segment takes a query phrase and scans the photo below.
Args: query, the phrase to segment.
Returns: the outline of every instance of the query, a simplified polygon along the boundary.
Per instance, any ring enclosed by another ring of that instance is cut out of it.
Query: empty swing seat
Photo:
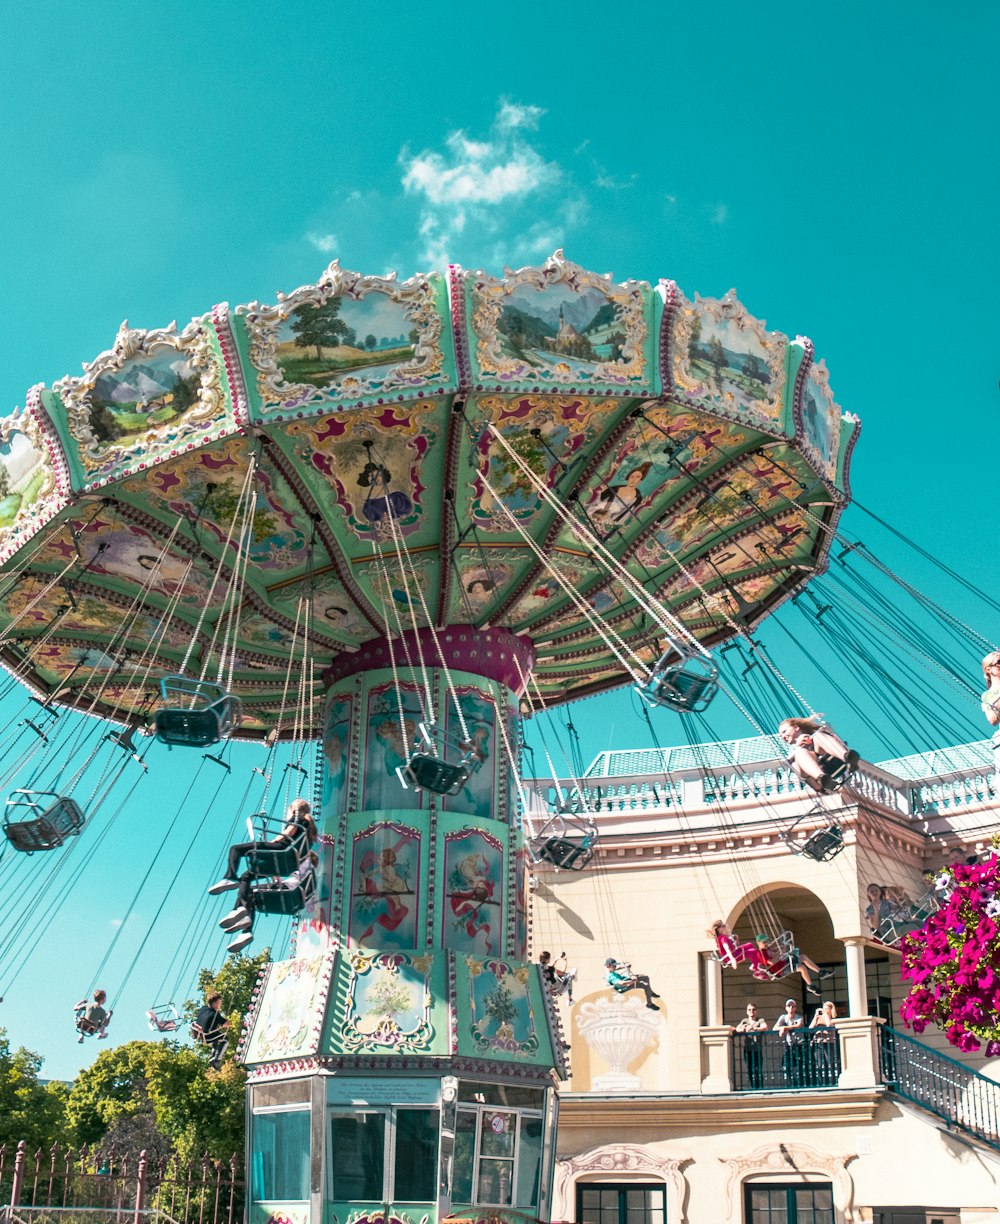
[[[535,861],[544,861],[559,869],[580,871],[584,869],[594,857],[597,840],[597,831],[594,825],[575,818],[574,813],[559,809],[541,828],[536,836],[530,838],[529,847]]]
[[[441,795],[457,795],[476,771],[481,767],[484,758],[473,751],[468,741],[457,738],[432,725],[421,723],[420,728],[422,743],[412,755],[406,765],[397,768],[397,775],[405,789],[411,787],[417,790],[426,790]],[[461,752],[458,761],[448,761],[444,754],[450,750]]]
[[[795,821],[786,832],[781,835],[792,852],[819,862],[829,861],[842,851],[845,845],[843,830],[835,820],[828,818],[825,824],[812,832],[802,841],[795,840],[794,835],[800,825],[814,818],[815,809]]]
[[[82,810],[74,799],[49,792],[18,791],[13,792],[7,801],[3,827],[5,836],[15,849],[27,853],[50,850],[61,846],[67,837],[78,835],[85,822]]]
[[[536,851],[537,858],[548,862],[557,868],[572,870],[583,870],[594,856],[593,838],[587,837],[578,842],[565,837],[550,837]]]
[[[709,656],[679,654],[676,650],[671,650],[659,659],[646,683],[635,686],[639,695],[650,704],[661,706],[681,712],[699,712],[707,708],[718,688],[718,670]]]
[[[163,703],[154,716],[155,735],[160,741],[172,746],[208,747],[228,737],[242,723],[242,711],[240,699],[227,692],[220,684],[181,676],[163,677],[160,686]]]

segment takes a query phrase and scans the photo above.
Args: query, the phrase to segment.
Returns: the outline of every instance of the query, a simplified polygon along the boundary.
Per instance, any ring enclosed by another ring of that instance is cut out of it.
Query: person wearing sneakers
[[[255,914],[255,883],[260,884],[258,877],[248,871],[241,876],[238,883],[237,905],[218,923],[224,931],[236,934],[228,946],[229,953],[239,952],[252,941],[252,930]],[[314,873],[319,861],[317,853],[311,850],[294,873],[284,877],[275,877],[266,887],[290,890],[303,888]]]
[[[659,1006],[652,1001],[661,996],[652,990],[648,976],[632,973],[630,964],[623,962],[619,962],[613,957],[608,957],[605,963],[606,971],[606,980],[613,990],[618,993],[625,993],[633,989],[640,989],[645,993],[647,1007],[652,1010],[660,1010]]]
[[[796,773],[809,787],[822,794],[831,793],[842,786],[847,776],[856,770],[860,759],[857,752],[849,748],[829,726],[811,719],[789,718],[781,722],[778,728],[779,737],[790,747],[789,759]]]
[[[758,933],[755,937],[756,952],[748,958],[752,974],[759,980],[774,980],[795,972],[801,976],[808,994],[819,998],[820,993],[813,980],[814,973],[819,981],[833,975],[834,969],[821,970],[814,960],[794,944],[788,948],[787,953],[776,960],[772,960],[772,941],[766,933]]]
[[[79,1043],[83,1043],[85,1036],[97,1035],[99,1040],[107,1037],[107,1027],[112,1017],[112,1010],[105,1010],[104,1005],[107,997],[105,990],[97,989],[94,994],[92,1003],[84,999],[74,1006],[74,1012],[76,1016],[76,1028],[80,1034]]]
[[[289,846],[304,833],[310,845],[317,836],[316,826],[311,817],[309,801],[299,797],[290,804],[286,818],[286,822],[280,834],[271,841],[257,841],[235,844],[229,848],[226,875],[207,890],[211,896],[239,887],[240,859],[261,850],[280,850]]]
[[[230,1020],[221,1015],[222,996],[214,992],[207,997],[205,1006],[201,1008],[192,1026],[192,1034],[196,1041],[208,1046],[212,1055],[209,1065],[216,1070],[220,1070],[228,1045],[228,1031],[230,1027]]]

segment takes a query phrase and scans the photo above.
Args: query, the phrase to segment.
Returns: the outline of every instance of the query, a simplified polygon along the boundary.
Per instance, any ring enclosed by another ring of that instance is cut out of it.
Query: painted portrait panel
[[[387,822],[364,830],[354,838],[352,860],[349,934],[354,945],[384,949],[415,949],[418,943],[419,887],[420,881],[420,833],[411,827]]]
[[[443,924],[442,943],[445,948],[481,955],[499,952],[502,936],[504,882],[503,877],[503,847],[500,841],[482,830],[463,830],[445,835],[445,887],[446,897],[442,918]]]
[[[472,755],[480,767],[469,778],[459,794],[444,796],[442,805],[449,810],[482,817],[493,816],[494,777],[495,773],[495,707],[488,695],[477,689],[458,687],[457,692],[465,731],[453,704],[449,700],[446,716],[446,730],[450,736],[470,742]]]
[[[417,688],[409,684],[387,685],[371,689],[369,696],[365,758],[364,809],[417,809],[421,807],[421,792],[403,786],[396,771],[408,763],[419,737],[419,725],[423,716]]]

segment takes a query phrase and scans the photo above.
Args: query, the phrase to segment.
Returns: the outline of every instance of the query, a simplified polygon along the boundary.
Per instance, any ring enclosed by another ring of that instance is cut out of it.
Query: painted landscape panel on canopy
[[[443,460],[438,401],[422,401],[418,404],[398,405],[288,424],[287,430],[301,464],[320,478],[313,481],[314,495],[322,506],[328,502],[331,490],[353,539],[369,544],[380,527],[390,540],[392,530],[407,538],[420,530],[423,513],[423,498]],[[435,471],[424,471],[429,464]]]
[[[416,828],[393,822],[384,822],[368,827],[354,835],[350,880],[350,909],[349,932],[355,946],[374,946],[380,949],[414,949],[419,945],[422,928],[420,924],[422,904],[420,895],[421,883],[420,832]]]
[[[255,389],[250,413],[254,421],[302,409],[320,411],[339,400],[346,409],[366,402],[408,398],[419,392],[439,391],[454,384],[454,362],[444,279],[437,273],[397,283],[394,276],[368,277],[341,269],[335,260],[316,285],[302,286],[272,306],[255,303],[237,308],[233,326],[238,348],[248,368],[256,367],[256,377],[248,380]]]
[[[421,702],[420,691],[415,684],[386,684],[372,687],[369,693],[366,724],[363,810],[418,809],[422,806],[422,793],[402,784],[396,770],[406,765],[415,749],[420,723],[425,717]]]
[[[42,443],[37,426],[28,418],[19,414],[0,423],[0,538],[6,537],[20,520],[33,519],[32,510],[39,508],[39,504],[52,497],[56,489],[56,477],[47,451]],[[26,428],[17,428],[23,422]]]
[[[193,320],[180,334],[172,327],[153,331],[132,330],[123,324],[113,347],[87,365],[81,378],[62,378],[42,398],[58,429],[65,423],[64,440],[74,479],[100,484],[138,470],[146,470],[177,455],[181,449],[235,430],[235,421],[221,389],[221,359],[217,340],[206,318]]]
[[[456,689],[462,716],[460,720],[451,697],[447,703],[445,723],[446,731],[453,740],[467,742],[479,767],[470,777],[457,795],[445,795],[441,805],[447,810],[480,817],[492,817],[495,791],[496,739],[495,729],[496,709],[491,695],[475,687],[457,685]]]
[[[538,563],[538,573],[533,577],[525,592],[504,617],[505,623],[509,625],[526,626],[542,612],[549,614],[558,612],[562,604],[569,603],[575,608],[576,604],[569,592],[577,592],[588,584],[599,572],[592,561],[577,554],[568,554],[557,550]],[[582,619],[583,613],[576,613]]]
[[[463,828],[444,833],[444,871],[446,903],[442,908],[442,946],[459,952],[494,953],[500,952],[503,935],[504,845],[496,836],[481,829]]]
[[[643,282],[612,283],[611,278],[592,273],[570,262],[558,252],[540,268],[524,268],[499,279],[480,273],[465,273],[469,320],[474,337],[474,378],[521,386],[544,383],[555,389],[573,389],[579,386],[643,386],[656,376],[648,347],[657,305],[649,285]]]
[[[37,581],[20,583],[2,603],[2,613],[27,634],[41,627],[55,626],[60,634],[76,633],[100,636],[126,644],[134,654],[136,646],[147,647],[154,641],[158,650],[163,647],[182,655],[190,638],[181,625],[164,621],[152,614],[140,612],[129,617],[128,628],[123,637],[122,629],[131,605],[124,597],[119,601],[76,589],[74,605],[69,604],[64,590],[58,586],[45,590],[46,584]]]
[[[842,413],[835,401],[829,385],[829,374],[824,361],[811,365],[803,383],[801,401],[801,417],[803,438],[818,464],[819,470],[830,481],[836,480],[841,439]]]
[[[785,429],[787,337],[777,332],[767,333],[764,322],[747,313],[732,289],[723,299],[701,298],[697,293],[693,304],[681,297],[674,309],[670,349],[672,373],[676,392],[682,400],[700,400],[712,411],[724,416],[755,417],[779,430]]]
[[[481,427],[478,443],[470,459],[474,467],[470,477],[472,494],[466,513],[481,531],[518,537],[518,525],[528,526],[544,504],[539,486],[554,490],[566,469],[583,456],[620,413],[623,402],[617,399],[562,396],[520,395],[513,398],[485,396],[470,404],[469,417],[474,427]],[[499,440],[488,426],[494,426],[503,438]],[[543,513],[551,516],[554,512],[547,507]]]

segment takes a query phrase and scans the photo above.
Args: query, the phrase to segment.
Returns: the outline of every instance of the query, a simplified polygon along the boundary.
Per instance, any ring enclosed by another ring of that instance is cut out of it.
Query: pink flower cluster
[[[1000,1055],[1000,925],[997,920],[997,899],[1000,895],[1000,859],[995,851],[985,862],[947,868],[951,883],[942,892],[942,905],[920,928],[907,936],[902,943],[902,976],[913,984],[901,1007],[902,1019],[919,1034],[930,1022],[943,1029],[951,1043],[965,1052],[977,1051],[985,1040],[987,1057]]]

